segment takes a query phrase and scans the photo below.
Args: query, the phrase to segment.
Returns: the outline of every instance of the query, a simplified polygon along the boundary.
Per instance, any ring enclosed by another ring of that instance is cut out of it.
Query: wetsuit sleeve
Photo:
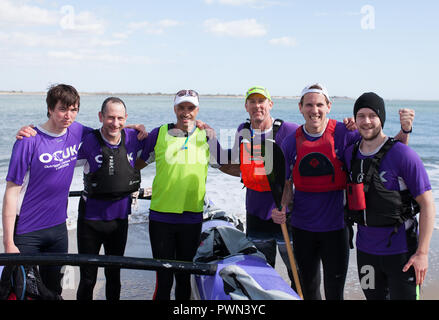
[[[234,143],[233,147],[230,151],[230,155],[229,156],[232,164],[240,164],[240,145],[242,140],[242,136],[243,124],[241,124],[238,128],[235,134]]]
[[[210,166],[214,168],[219,168],[220,166],[221,156],[221,152],[224,152],[217,138],[211,139],[210,140],[208,136],[206,136],[206,140],[209,147],[210,160],[209,161]]]
[[[6,180],[14,183],[18,185],[22,185],[25,177],[29,169],[32,159],[36,143],[35,140],[38,140],[34,137],[29,138],[23,138],[23,140],[17,140],[14,145],[11,156],[7,175]]]
[[[159,127],[157,128],[156,128],[151,131],[146,139],[142,140],[142,152],[140,156],[141,159],[148,163],[150,163],[154,162],[154,150],[157,140],[159,132],[160,127]]]
[[[235,133],[234,139],[234,143],[232,148],[224,148],[218,139],[213,140],[209,142],[209,145],[211,154],[214,152],[213,156],[216,158],[216,162],[221,165],[234,164],[240,164],[239,157],[239,147],[241,139],[240,134],[240,129],[243,125],[240,125]],[[228,135],[224,138],[228,140],[231,137]]]

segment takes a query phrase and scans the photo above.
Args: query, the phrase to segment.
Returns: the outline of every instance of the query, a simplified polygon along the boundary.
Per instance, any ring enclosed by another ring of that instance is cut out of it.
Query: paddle
[[[188,273],[202,275],[215,275],[217,268],[216,264],[199,263],[157,259],[118,256],[104,255],[80,254],[63,254],[49,253],[27,254],[0,254],[0,265],[57,265],[86,266],[84,265],[103,267],[114,267],[126,269],[151,270],[164,270],[182,273]]]
[[[271,192],[278,210],[282,210],[282,203],[281,205],[285,181],[285,160],[284,155],[280,147],[276,144],[274,140],[266,139],[263,146],[264,165],[267,177],[271,190]],[[281,226],[283,237],[286,244],[287,251],[289,260],[293,274],[294,281],[298,295],[303,299],[303,296],[293,252],[286,224],[284,222]]]
[[[150,188],[141,188],[140,187],[138,196],[135,198],[140,199],[151,200],[151,192]],[[70,191],[69,193],[69,197],[79,197],[82,195],[82,191]]]

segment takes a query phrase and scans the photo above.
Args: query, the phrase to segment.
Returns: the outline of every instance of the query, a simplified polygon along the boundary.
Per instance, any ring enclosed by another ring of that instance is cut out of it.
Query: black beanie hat
[[[373,110],[378,116],[381,122],[381,125],[383,129],[386,117],[386,115],[384,101],[383,99],[376,94],[372,92],[368,92],[361,95],[356,101],[354,105],[354,118],[356,118],[357,112],[362,108],[369,108]]]

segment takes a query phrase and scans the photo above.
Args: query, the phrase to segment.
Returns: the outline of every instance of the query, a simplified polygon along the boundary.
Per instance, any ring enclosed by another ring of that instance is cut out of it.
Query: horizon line
[[[90,92],[86,91],[77,91],[81,95],[94,95],[99,96],[101,95],[112,96],[174,96],[175,93],[149,92],[151,93],[139,92],[121,92],[99,91]],[[0,90],[0,95],[45,95],[48,93],[45,91],[35,91],[13,90]],[[242,94],[218,93],[214,94],[210,93],[203,94],[198,94],[202,97],[218,97],[243,98],[246,96]],[[391,98],[387,99],[387,98],[383,100],[392,101],[420,101],[435,102],[439,102],[439,99],[406,99],[396,98],[398,99]],[[272,98],[279,99],[292,99],[299,100],[302,96],[272,96]],[[332,99],[336,99],[355,100],[357,99],[352,97],[346,96],[341,96],[335,95],[329,97]]]

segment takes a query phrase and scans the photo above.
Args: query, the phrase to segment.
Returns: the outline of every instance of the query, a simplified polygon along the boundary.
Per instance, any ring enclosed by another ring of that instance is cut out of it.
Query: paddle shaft
[[[282,223],[281,226],[283,237],[286,244],[287,252],[290,264],[293,274],[294,281],[298,295],[303,299],[303,295],[297,270],[297,266],[296,265],[294,256],[293,251],[288,233],[287,227],[285,223]]]
[[[278,210],[282,211],[282,201],[285,184],[285,158],[281,149],[273,139],[266,139],[264,142],[264,165],[272,196]],[[286,244],[287,252],[297,293],[303,300],[303,296],[293,251],[285,222],[281,226],[283,237]]]
[[[137,198],[140,199],[151,200],[151,195],[145,195],[145,190],[144,188],[140,188],[139,190],[139,194]],[[82,196],[83,191],[70,191],[69,193],[69,197],[78,197]]]
[[[81,254],[62,254],[41,253],[37,254],[0,254],[0,265],[59,265],[84,266],[111,267],[127,269],[150,270],[164,270],[182,273],[187,273],[203,275],[215,275],[217,268],[217,264],[212,264],[178,261],[147,258],[128,257],[120,256]]]

